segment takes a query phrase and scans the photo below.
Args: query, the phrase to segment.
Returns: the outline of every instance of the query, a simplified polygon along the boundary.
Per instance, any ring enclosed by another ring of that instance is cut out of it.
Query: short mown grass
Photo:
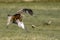
[[[60,40],[60,3],[0,3],[0,40]],[[26,26],[29,31],[30,32],[27,32],[24,30],[20,28],[16,25],[14,24],[10,24],[8,28],[6,27],[7,19],[7,15],[10,14],[11,14],[11,15],[16,13],[19,9],[21,9],[22,8],[29,8],[33,10],[35,16],[30,16],[29,14],[25,14],[23,21],[25,25],[25,28]],[[51,25],[44,25],[44,21],[45,22],[49,20],[53,20],[52,21]],[[31,25],[32,25],[32,24],[36,26],[37,27],[33,29]]]

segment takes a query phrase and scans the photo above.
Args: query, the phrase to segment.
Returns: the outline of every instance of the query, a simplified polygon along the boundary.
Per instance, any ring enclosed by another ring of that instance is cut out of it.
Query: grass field
[[[60,40],[60,3],[0,3],[0,40]],[[9,14],[14,14],[20,9],[22,8],[31,8],[33,10],[35,17],[33,17],[27,14],[25,14],[25,16],[23,20],[25,24],[26,27],[28,28],[29,32],[27,32],[20,28],[16,25],[14,24],[10,24],[8,29],[6,26],[7,18],[8,13]],[[44,21],[45,22],[48,20],[52,20],[52,24],[50,25],[44,25]],[[32,24],[37,26],[36,27],[36,28],[33,29],[31,26]]]

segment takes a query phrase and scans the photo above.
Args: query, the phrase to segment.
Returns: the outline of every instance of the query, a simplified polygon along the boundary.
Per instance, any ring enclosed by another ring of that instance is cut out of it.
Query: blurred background
[[[0,40],[60,40],[60,0],[0,0]],[[24,21],[25,26],[28,30],[30,32],[27,32],[24,30],[18,27],[17,25],[13,24],[9,25],[8,29],[6,26],[7,20],[8,15],[7,17],[8,13],[9,14],[13,15],[19,10],[23,8],[28,8],[33,10],[34,15],[37,15],[33,17],[27,14],[26,13],[23,19],[23,23]],[[34,28],[32,28],[32,25],[36,27]]]
[[[60,2],[60,0],[0,0],[0,4],[2,2]]]

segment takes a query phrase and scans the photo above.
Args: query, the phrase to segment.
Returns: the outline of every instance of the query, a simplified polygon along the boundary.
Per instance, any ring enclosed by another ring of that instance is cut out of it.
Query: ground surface
[[[0,3],[0,40],[60,40],[60,3]],[[25,14],[25,16],[23,20],[26,27],[28,28],[29,32],[27,32],[20,28],[16,25],[14,24],[10,24],[8,28],[6,27],[7,17],[8,14],[14,14],[20,9],[22,8],[31,8],[33,11],[35,16],[33,17],[28,14]],[[45,22],[48,20],[52,20],[52,21],[51,25],[44,25],[44,21]],[[36,26],[37,27],[33,29],[31,25],[32,25],[32,24]]]

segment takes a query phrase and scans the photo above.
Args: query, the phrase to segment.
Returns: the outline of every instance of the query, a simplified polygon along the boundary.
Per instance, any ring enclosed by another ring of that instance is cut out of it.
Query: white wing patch
[[[8,16],[7,25],[8,26],[11,22],[11,20],[12,16]]]
[[[16,21],[18,25],[18,27],[22,27],[20,28],[25,29],[23,22],[21,22],[18,20],[16,20]]]

